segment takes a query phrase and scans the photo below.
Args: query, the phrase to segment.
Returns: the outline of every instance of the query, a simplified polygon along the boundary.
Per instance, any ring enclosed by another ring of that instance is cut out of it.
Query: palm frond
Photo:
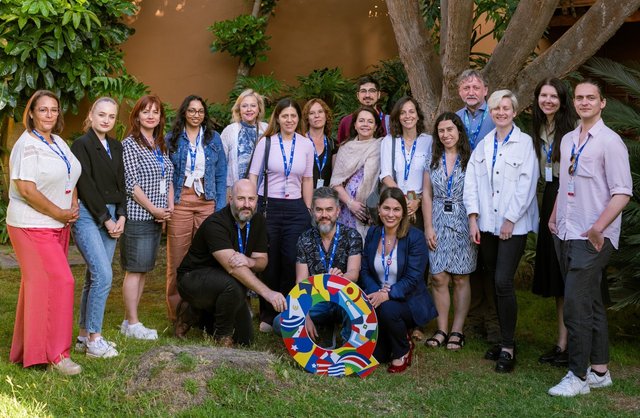
[[[607,100],[607,104],[603,112],[603,118],[608,126],[615,131],[620,131],[624,132],[631,131],[635,134],[640,134],[640,114],[637,109],[616,99],[611,98]]]
[[[634,73],[635,71],[622,64],[606,58],[600,57],[593,57],[584,64],[584,69],[592,75],[600,78],[610,84],[619,87],[632,96],[640,98],[640,78]]]

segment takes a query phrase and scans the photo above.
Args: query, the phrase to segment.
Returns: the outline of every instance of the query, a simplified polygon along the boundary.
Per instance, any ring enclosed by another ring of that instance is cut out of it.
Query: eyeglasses
[[[186,112],[189,116],[195,116],[196,114],[200,116],[204,116],[205,114],[205,110],[203,109],[199,109],[197,110],[192,108],[188,108]]]
[[[45,114],[49,113],[53,115],[58,115],[60,111],[59,108],[51,108],[41,107],[36,110],[36,111],[41,114]]]
[[[374,94],[378,92],[378,89],[374,88],[369,88],[371,89],[361,89],[357,92],[360,94],[365,94],[369,93],[370,94]]]

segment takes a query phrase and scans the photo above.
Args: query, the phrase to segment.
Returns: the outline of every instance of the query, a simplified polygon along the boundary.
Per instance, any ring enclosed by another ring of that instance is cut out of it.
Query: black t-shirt
[[[232,215],[229,204],[220,211],[213,214],[206,218],[197,231],[193,239],[189,250],[177,271],[180,274],[206,267],[221,267],[219,263],[212,254],[217,251],[228,249],[239,251],[238,234],[235,220]],[[245,246],[245,255],[250,256],[253,252],[267,253],[268,249],[265,218],[260,214],[256,212],[251,220],[248,241]],[[243,241],[245,240],[247,225],[239,231]]]

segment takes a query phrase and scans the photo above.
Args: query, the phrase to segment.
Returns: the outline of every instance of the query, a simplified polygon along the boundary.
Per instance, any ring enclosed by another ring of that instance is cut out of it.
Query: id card
[[[324,186],[324,179],[321,179],[321,178],[317,180],[316,184],[316,188],[319,188]]]
[[[72,190],[71,184],[71,180],[69,179],[68,178],[65,184],[65,194],[70,194]]]
[[[450,200],[445,200],[444,203],[444,208],[443,212],[446,213],[453,213],[453,202]]]
[[[160,195],[166,195],[167,191],[166,189],[167,187],[166,178],[165,180],[164,178],[160,180],[159,188],[160,186]]]
[[[550,164],[546,164],[545,167],[544,174],[545,172],[545,181],[548,182],[552,182],[553,180],[553,172],[552,167]]]
[[[570,177],[569,181],[567,185],[567,192],[568,196],[575,196],[575,185],[573,177]]]

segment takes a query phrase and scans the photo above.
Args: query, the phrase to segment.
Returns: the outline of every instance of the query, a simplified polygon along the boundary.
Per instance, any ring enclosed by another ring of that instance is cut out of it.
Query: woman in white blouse
[[[422,230],[424,225],[421,207],[424,169],[430,157],[432,145],[432,136],[425,133],[424,118],[417,101],[411,97],[405,96],[397,101],[390,115],[390,132],[381,142],[381,166],[380,179],[387,187],[399,187],[403,192],[407,200],[408,213],[411,224]],[[392,155],[393,143],[395,141],[395,154]]]
[[[493,93],[487,101],[491,116],[496,126],[476,147],[468,164],[465,179],[463,200],[469,217],[471,238],[481,246],[481,255],[485,273],[495,282],[496,303],[502,342],[487,351],[485,358],[497,361],[495,370],[502,373],[511,372],[515,366],[514,336],[517,319],[517,304],[514,286],[514,277],[521,257],[525,249],[528,231],[537,232],[538,220],[538,210],[536,198],[536,185],[539,175],[538,162],[531,137],[521,131],[514,123],[518,102],[510,90],[500,90]]]

